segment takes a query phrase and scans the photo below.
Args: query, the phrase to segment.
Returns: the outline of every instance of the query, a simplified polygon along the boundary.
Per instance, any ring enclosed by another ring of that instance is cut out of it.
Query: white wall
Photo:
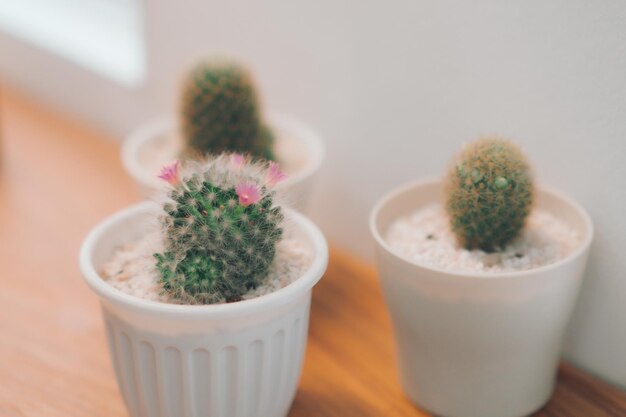
[[[610,354],[626,351],[626,309],[622,300],[626,292],[626,145],[626,1],[591,2],[582,0],[512,1],[478,0],[399,0],[389,1],[289,0],[186,1],[145,0],[149,75],[145,87],[129,92],[59,63],[49,68],[32,68],[36,58],[10,63],[0,59],[0,70],[19,83],[111,130],[122,133],[146,115],[174,110],[179,73],[198,56],[220,50],[231,52],[247,61],[255,70],[267,105],[300,116],[314,125],[327,141],[328,155],[315,216],[333,243],[369,259],[371,248],[366,219],[371,204],[390,187],[414,178],[442,173],[452,152],[463,142],[485,133],[500,133],[519,141],[534,162],[540,179],[573,195],[588,208],[598,227],[585,290],[576,318],[576,329],[569,338],[580,343],[567,351],[585,359],[593,367],[626,385],[626,369],[614,366]],[[72,87],[58,81],[74,70]],[[0,38],[0,49],[15,42]],[[32,67],[16,73],[15,65]]]

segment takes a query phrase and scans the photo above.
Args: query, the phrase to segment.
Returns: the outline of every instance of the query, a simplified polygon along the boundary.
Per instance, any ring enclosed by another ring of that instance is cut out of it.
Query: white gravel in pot
[[[125,293],[148,300],[177,304],[178,302],[162,291],[162,286],[159,280],[159,274],[156,268],[156,260],[153,254],[162,251],[159,231],[146,235],[137,241],[131,242],[119,248],[104,266],[101,272],[106,282]],[[312,254],[300,239],[287,234],[277,245],[275,258],[269,270],[267,278],[263,284],[243,295],[243,299],[250,299],[270,293],[286,286],[301,277],[310,265],[312,260]]]
[[[434,204],[420,209],[407,216],[395,220],[388,228],[385,239],[395,253],[407,259],[442,269],[463,272],[511,272],[532,269],[550,264],[564,258],[578,246],[580,238],[575,230],[554,215],[546,211],[535,209],[529,216],[526,226],[520,235],[503,250],[492,253],[487,253],[481,250],[468,250],[459,246],[450,228],[449,221],[444,209],[440,204]]]

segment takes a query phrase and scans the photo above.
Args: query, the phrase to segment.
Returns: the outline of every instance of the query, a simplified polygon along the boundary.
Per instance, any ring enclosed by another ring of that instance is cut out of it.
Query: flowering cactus
[[[233,62],[214,59],[199,64],[189,75],[183,85],[181,100],[182,129],[186,142],[185,154],[205,156],[209,153],[232,152],[246,153],[258,158],[275,159],[272,150],[273,136],[270,130],[262,123],[261,111],[252,77],[244,67]]]
[[[446,181],[446,207],[451,223],[451,227],[461,245],[469,249],[480,249],[490,252],[503,248],[519,234],[531,209],[534,189],[530,167],[525,157],[515,145],[503,139],[489,138],[470,143],[461,153],[449,171]]]
[[[256,162],[237,154],[223,154],[216,157],[210,157],[202,163],[187,163],[191,168],[187,176],[181,175],[178,161],[164,168],[159,176],[171,185],[161,222],[164,234],[165,252],[155,254],[163,288],[175,299],[187,303],[204,304],[225,301],[238,301],[246,292],[260,284],[266,276],[275,254],[275,246],[282,236],[281,222],[283,217],[280,207],[275,205],[273,186],[285,176],[274,163]]]

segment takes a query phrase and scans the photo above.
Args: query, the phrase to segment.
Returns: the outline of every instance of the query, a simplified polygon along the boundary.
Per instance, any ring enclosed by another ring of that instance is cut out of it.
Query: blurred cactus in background
[[[183,84],[180,107],[182,131],[185,141],[184,155],[189,156],[203,156],[210,153],[233,152],[248,154],[256,158],[273,160],[273,134],[263,122],[261,109],[252,77],[246,68],[232,61],[216,59],[212,59],[200,63],[190,72]]]
[[[452,229],[461,245],[468,249],[479,249],[490,252],[503,248],[519,234],[532,207],[534,190],[533,180],[529,164],[519,148],[509,141],[498,138],[486,138],[471,143],[464,148],[451,167],[445,182],[445,206],[450,219]]]

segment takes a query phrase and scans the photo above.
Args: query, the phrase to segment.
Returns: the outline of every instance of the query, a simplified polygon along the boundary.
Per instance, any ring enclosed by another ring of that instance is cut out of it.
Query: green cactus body
[[[515,145],[506,140],[487,138],[469,144],[461,153],[451,168],[445,181],[446,191],[445,203],[452,229],[461,245],[468,249],[479,249],[489,252],[502,249],[519,234],[532,207],[534,188],[530,167],[525,157]]]
[[[238,301],[246,292],[262,283],[275,256],[275,246],[282,236],[281,222],[283,217],[280,207],[274,205],[267,164],[246,162],[233,164],[230,155],[223,155],[204,162],[192,170],[196,172],[183,180],[171,181],[175,187],[169,192],[169,199],[163,207],[165,213],[161,220],[165,249],[164,253],[155,254],[158,270],[164,290],[177,300],[187,303],[205,304],[226,301]]]
[[[210,153],[233,152],[252,155],[253,157],[274,160],[274,155],[272,149],[274,140],[272,133],[263,123],[260,107],[252,78],[246,69],[232,62],[216,60],[212,60],[200,64],[190,73],[183,86],[181,98],[181,122],[185,145],[184,154],[188,156],[203,156]]]

